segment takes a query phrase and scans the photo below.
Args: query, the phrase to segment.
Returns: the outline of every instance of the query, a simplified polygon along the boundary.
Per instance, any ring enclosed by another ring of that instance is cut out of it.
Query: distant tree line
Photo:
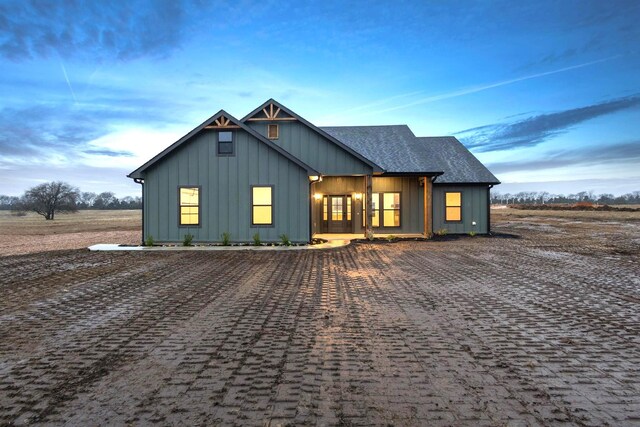
[[[497,191],[491,191],[491,204],[556,204],[561,203],[566,204],[570,204],[582,202],[588,202],[605,205],[630,204],[640,204],[640,191],[635,191],[618,196],[611,194],[595,194],[594,191],[582,191],[574,194],[564,195],[553,194],[545,191],[537,192],[521,192],[513,194],[509,193],[501,193]]]
[[[20,197],[0,195],[0,210],[11,210],[21,212],[33,211],[49,220],[54,220],[56,212],[75,212],[80,209],[102,209],[106,210],[127,209],[142,209],[142,200],[140,196],[133,197],[127,196],[119,198],[112,192],[103,192],[98,194],[91,192],[83,192],[67,183],[58,181],[38,185],[29,189]]]

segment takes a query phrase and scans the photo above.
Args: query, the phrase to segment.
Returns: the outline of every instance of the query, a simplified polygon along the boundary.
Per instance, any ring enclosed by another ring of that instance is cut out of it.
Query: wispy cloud
[[[70,81],[65,67],[61,60],[60,65],[65,79],[73,98],[76,103],[78,102],[77,98]]]
[[[483,85],[476,86],[457,90],[437,95],[422,98],[411,102],[376,111],[379,113],[389,112],[412,107],[441,100],[453,98],[476,93],[495,88],[546,76],[566,72],[619,58],[621,54],[580,64],[540,73],[533,74]]]
[[[175,113],[166,109],[166,103],[159,99],[97,97],[88,102],[77,103],[72,105],[65,103],[54,103],[23,108],[5,108],[0,111],[0,162],[11,162],[22,164],[47,162],[53,158],[63,161],[74,162],[80,154],[104,155],[112,157],[117,156],[131,156],[127,150],[111,150],[98,153],[90,150],[102,149],[88,145],[89,142],[108,134],[124,125],[153,126],[160,129],[168,123],[175,123]]]
[[[548,169],[608,164],[640,164],[640,140],[636,141],[622,142],[604,146],[566,150],[556,150],[548,153],[536,159],[530,160],[488,163],[488,166],[493,172],[499,174],[515,172],[537,171]]]
[[[145,56],[162,57],[178,48],[184,40],[185,13],[190,9],[190,1],[162,0],[143,2],[46,2],[12,1],[0,3],[0,55],[14,61],[54,55],[65,57],[89,56],[93,58],[129,60]]]
[[[111,157],[132,157],[134,154],[129,151],[125,151],[106,149],[87,149],[82,151],[83,153],[88,154],[104,156]]]
[[[468,148],[473,148],[478,152],[485,152],[535,146],[554,136],[565,132],[572,127],[580,123],[602,116],[628,109],[640,107],[640,93],[632,96],[615,99],[596,104],[553,113],[538,115],[514,122],[493,124],[460,131],[455,133]]]

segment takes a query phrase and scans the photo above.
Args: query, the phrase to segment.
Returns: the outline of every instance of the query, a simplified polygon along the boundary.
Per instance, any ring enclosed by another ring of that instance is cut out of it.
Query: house
[[[143,239],[151,235],[156,242],[181,242],[186,234],[192,234],[194,242],[218,242],[223,233],[229,233],[232,242],[250,242],[257,232],[262,241],[277,241],[284,233],[292,242],[308,242],[315,236],[331,233],[389,236],[416,235],[429,236],[436,231],[446,229],[448,233],[490,233],[489,189],[500,182],[454,137],[416,137],[407,125],[372,126],[317,127],[271,98],[240,120],[222,110],[128,175],[143,186]]]

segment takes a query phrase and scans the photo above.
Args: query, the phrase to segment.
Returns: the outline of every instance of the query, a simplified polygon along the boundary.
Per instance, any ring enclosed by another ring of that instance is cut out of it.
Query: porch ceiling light
[[[309,180],[313,182],[314,181],[318,182],[321,181],[321,177],[319,176],[309,176]]]

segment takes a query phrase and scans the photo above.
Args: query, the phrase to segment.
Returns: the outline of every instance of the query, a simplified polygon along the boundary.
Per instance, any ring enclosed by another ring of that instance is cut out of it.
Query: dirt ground
[[[141,240],[141,210],[136,210],[86,210],[71,214],[58,214],[53,221],[46,221],[43,217],[33,213],[29,213],[24,217],[13,216],[10,211],[0,211],[0,256],[25,254],[29,253],[68,249],[78,249],[101,243],[139,244]]]
[[[640,218],[540,216],[504,211],[493,213],[495,237],[463,237],[447,241],[358,244],[330,251],[264,252],[94,252],[71,250],[0,257],[0,424],[109,425],[137,424],[182,425],[491,425],[640,425]]]

